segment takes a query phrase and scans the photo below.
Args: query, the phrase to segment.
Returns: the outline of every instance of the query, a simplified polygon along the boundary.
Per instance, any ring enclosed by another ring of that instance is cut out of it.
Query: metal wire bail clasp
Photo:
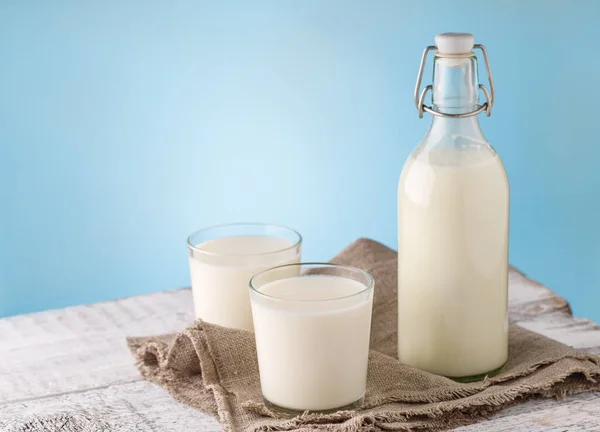
[[[434,87],[431,84],[426,86],[421,92],[421,84],[427,57],[430,51],[437,50],[437,46],[433,45],[429,46],[424,50],[421,61],[414,93],[414,101],[419,114],[419,118],[423,118],[423,113],[426,112],[436,116],[451,118],[463,118],[473,116],[485,111],[487,116],[491,116],[491,111],[495,98],[495,89],[491,70],[486,48],[480,44],[475,44],[472,48],[481,50],[486,66],[490,88],[490,92],[483,84],[479,84],[479,88],[483,91],[487,101],[482,105],[478,105],[475,110],[467,113],[453,114],[445,113],[435,110],[432,106],[428,106],[424,103],[426,94]]]

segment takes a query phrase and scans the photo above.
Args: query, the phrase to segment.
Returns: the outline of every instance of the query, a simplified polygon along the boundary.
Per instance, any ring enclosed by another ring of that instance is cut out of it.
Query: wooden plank
[[[600,392],[591,392],[570,397],[562,402],[558,402],[551,399],[538,399],[529,401],[525,404],[516,405],[506,409],[497,414],[490,420],[477,423],[466,427],[462,427],[454,430],[462,432],[487,432],[510,431],[545,432],[555,432],[600,431]]]
[[[149,335],[181,331],[194,320],[190,290],[176,290],[156,294],[129,298],[115,301],[0,319],[0,403],[102,387],[141,379],[125,343],[125,337],[133,335]]]
[[[567,301],[546,287],[534,280],[530,279],[524,274],[515,268],[511,267],[509,274],[509,315],[511,320],[515,322],[526,320],[547,314],[558,313],[570,316],[572,315],[571,308]]]
[[[75,420],[79,419],[91,423],[100,423],[103,427],[84,429],[89,430],[123,432],[127,431],[146,432],[221,431],[220,425],[213,417],[175,401],[161,388],[145,381],[139,381],[134,383],[117,385],[105,388],[22,402],[11,403],[0,406],[0,430],[38,430],[18,427],[34,419],[60,414],[70,414],[76,416]],[[80,430],[66,427],[62,430]]]
[[[71,413],[93,421],[102,421],[114,431],[147,431],[178,432],[192,430],[215,432],[221,431],[221,427],[213,417],[174,401],[163,389],[144,381],[118,385],[105,388],[22,402],[6,404],[0,407],[0,430],[8,429],[7,425],[19,425],[33,418],[62,413]],[[457,429],[461,432],[494,432],[512,430],[518,431],[543,432],[586,431],[600,430],[600,393],[584,393],[559,402],[549,399],[532,400],[526,404],[516,405],[505,410],[496,415],[490,420]]]
[[[532,319],[519,322],[519,325],[535,332],[539,333],[573,347],[582,350],[592,353],[600,353],[600,326],[591,320],[579,318],[574,318],[561,313],[554,313],[552,314],[547,314],[542,317]]]

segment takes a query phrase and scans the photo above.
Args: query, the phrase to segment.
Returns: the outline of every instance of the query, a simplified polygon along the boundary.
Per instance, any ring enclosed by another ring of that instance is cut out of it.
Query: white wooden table
[[[179,331],[191,323],[193,318],[191,295],[189,288],[107,302],[0,319],[0,419],[18,416],[23,418],[32,414],[74,411],[121,426],[117,430],[156,431],[220,431],[219,425],[212,417],[174,401],[164,390],[143,380],[137,371],[124,341],[127,336],[153,335]],[[589,320],[572,318],[568,303],[545,287],[512,269],[510,281],[510,314],[512,320],[529,329],[588,352],[600,353],[600,326]],[[461,431],[498,431],[502,430],[553,431],[600,431],[600,392],[572,396],[562,402],[546,399],[539,399],[509,408],[478,424],[461,428]]]

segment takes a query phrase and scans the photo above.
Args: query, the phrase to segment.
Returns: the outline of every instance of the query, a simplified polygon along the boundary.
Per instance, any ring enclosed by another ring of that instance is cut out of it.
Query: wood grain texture
[[[83,412],[90,416],[100,416],[123,430],[187,431],[191,429],[217,431],[221,428],[212,417],[173,401],[165,391],[142,380],[125,345],[125,336],[142,336],[180,331],[192,322],[193,315],[190,289],[183,289],[108,302],[0,319],[0,419],[46,412],[65,411]],[[529,329],[586,351],[600,353],[600,327],[591,320],[572,318],[568,302],[537,282],[531,280],[515,269],[510,270],[509,304],[510,319]],[[572,396],[565,401],[537,400],[505,410],[486,421],[459,430],[463,431],[540,430],[600,430],[600,392]]]
[[[177,290],[125,299],[112,302],[81,306],[0,319],[0,403],[37,398],[131,382],[141,379],[125,343],[125,337],[133,335],[149,335],[181,331],[193,321],[193,315],[190,290]]]
[[[566,300],[538,282],[528,278],[527,276],[511,266],[509,274],[509,314],[511,321],[517,322],[540,317],[552,313],[558,313],[570,316],[572,315],[571,309],[569,304]]]
[[[553,432],[600,431],[600,392],[591,392],[572,397],[560,403],[550,399],[539,399],[530,401],[525,404],[517,405],[506,409],[495,415],[492,419],[472,425],[455,429],[455,431],[466,432],[495,432],[502,431]]]
[[[70,411],[94,421],[105,423],[111,432],[177,432],[200,431],[221,431],[220,425],[214,418],[201,412],[173,400],[165,390],[146,381],[140,381],[132,383],[116,385],[105,388],[22,402],[11,403],[0,406],[0,430],[6,430],[2,427],[9,424],[15,429],[19,430],[19,426],[35,416],[51,415]]]

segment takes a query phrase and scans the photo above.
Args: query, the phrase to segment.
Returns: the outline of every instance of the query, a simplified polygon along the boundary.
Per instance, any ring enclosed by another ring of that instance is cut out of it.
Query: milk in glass
[[[372,303],[372,287],[368,290],[364,283],[344,277],[329,275],[311,275],[278,279],[261,286],[251,293],[255,333],[262,391],[265,399],[272,404],[286,409],[302,411],[307,410],[319,411],[335,409],[349,405],[361,400],[365,392]]]
[[[190,248],[189,263],[196,317],[208,322],[227,327],[249,330],[253,329],[251,309],[248,288],[250,278],[255,274],[268,268],[280,265],[300,262],[300,246],[295,244],[293,239],[269,235],[228,235],[199,243]],[[290,275],[294,275],[294,269],[289,269]]]

